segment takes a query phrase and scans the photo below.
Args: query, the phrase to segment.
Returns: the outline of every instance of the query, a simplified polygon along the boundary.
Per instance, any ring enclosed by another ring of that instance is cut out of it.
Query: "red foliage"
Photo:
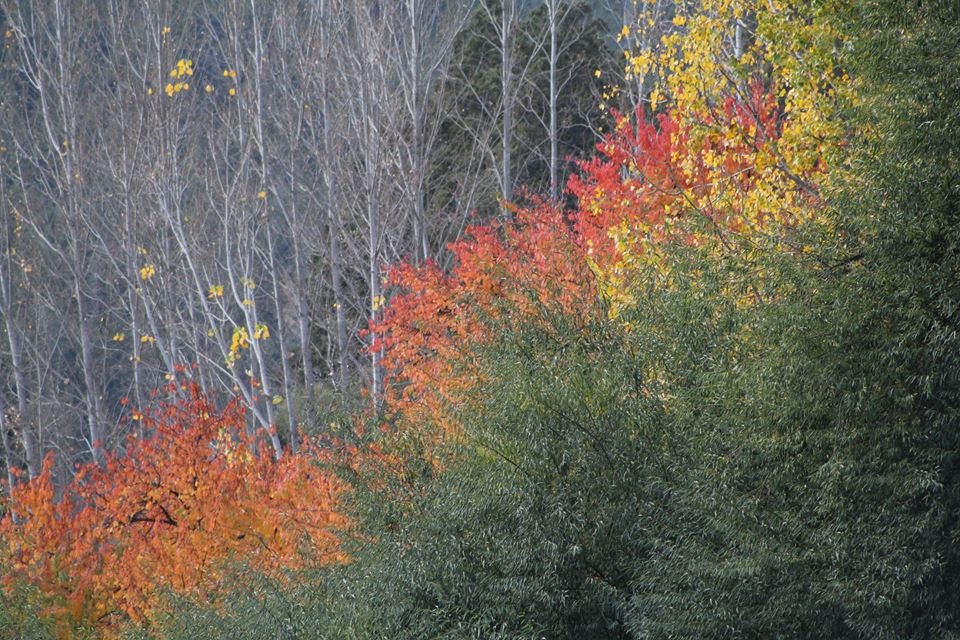
[[[668,223],[688,217],[700,217],[717,236],[741,232],[747,224],[763,225],[771,219],[782,220],[787,212],[771,209],[753,210],[746,198],[762,180],[768,189],[782,188],[783,174],[772,180],[763,168],[776,161],[777,124],[780,113],[775,98],[756,83],[746,101],[728,97],[722,108],[696,122],[683,122],[665,113],[647,121],[641,109],[631,118],[616,116],[616,128],[597,147],[598,155],[579,164],[580,172],[571,176],[567,190],[578,199],[579,206],[573,217],[580,240],[592,248],[601,264],[614,258],[615,249],[609,230],[624,224],[655,243],[677,241],[698,242],[688,225]],[[768,198],[769,207],[773,207],[784,200]],[[799,188],[788,180],[789,188]]]

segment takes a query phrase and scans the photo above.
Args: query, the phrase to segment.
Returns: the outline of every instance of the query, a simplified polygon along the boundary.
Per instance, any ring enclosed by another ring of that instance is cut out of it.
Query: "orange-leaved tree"
[[[103,465],[88,464],[80,468],[72,481],[56,496],[49,457],[39,478],[14,488],[0,526],[3,584],[7,589],[23,582],[37,587],[46,613],[56,620],[66,636],[73,627],[102,625],[107,632],[117,620],[145,621],[157,614],[166,590],[188,597],[206,598],[218,591],[231,559],[241,560],[255,569],[269,573],[300,566],[309,558],[320,563],[342,561],[335,532],[342,519],[336,511],[339,483],[317,463],[328,454],[316,448],[276,460],[263,445],[247,435],[245,413],[237,401],[220,410],[194,386],[185,385],[189,394],[184,400],[162,404],[154,410],[133,415],[144,422],[144,438],[130,438],[124,453],[108,455]]]
[[[528,208],[514,208],[514,220],[469,227],[463,237],[449,246],[457,265],[447,274],[432,262],[419,267],[404,263],[391,269],[387,283],[401,293],[394,295],[374,331],[379,338],[372,348],[385,350],[383,363],[393,384],[388,391],[395,407],[412,423],[427,416],[445,431],[455,428],[455,419],[445,410],[474,385],[476,372],[469,368],[470,345],[485,340],[492,327],[530,320],[534,310],[541,307],[587,312],[594,298],[587,264],[580,255],[582,251],[570,222],[563,212],[539,200]]]

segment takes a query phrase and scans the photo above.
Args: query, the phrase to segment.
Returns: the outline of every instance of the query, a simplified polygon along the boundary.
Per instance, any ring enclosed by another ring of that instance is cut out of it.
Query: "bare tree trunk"
[[[514,47],[516,24],[516,11],[515,0],[504,0],[502,10],[502,21],[500,29],[501,63],[501,91],[503,98],[502,131],[502,178],[503,200],[508,203],[513,201],[512,150],[514,125],[513,120],[516,98],[515,99],[513,68],[514,64]]]
[[[4,464],[6,471],[8,491],[13,489],[16,485],[16,477],[15,464],[13,458],[13,446],[9,427],[7,423],[7,410],[5,401],[2,390],[0,390],[0,434],[2,442],[4,459]]]
[[[414,223],[414,263],[421,264],[430,258],[430,245],[425,196],[427,176],[440,120],[431,117],[431,100],[436,98],[437,89],[443,85],[455,39],[462,29],[467,15],[467,3],[455,3],[451,5],[441,0],[406,0],[397,10],[398,22],[387,27],[396,29],[394,51],[386,51],[385,55],[392,61],[395,57],[411,134],[403,144],[407,166],[404,187],[410,198]]]
[[[32,424],[28,417],[28,396],[29,392],[26,381],[25,364],[20,339],[19,328],[15,324],[12,315],[12,310],[9,306],[4,305],[5,322],[11,356],[17,402],[17,414],[29,478],[34,478],[39,474],[41,466],[41,451]]]
[[[379,316],[380,308],[383,304],[380,283],[381,274],[380,255],[380,211],[379,180],[375,164],[380,161],[379,154],[379,132],[374,126],[370,126],[367,132],[367,158],[366,183],[370,190],[367,196],[367,210],[369,254],[370,320],[375,321]],[[375,409],[379,409],[383,391],[383,382],[380,362],[382,355],[378,349],[370,348],[371,362],[371,392]],[[378,337],[375,332],[371,332],[370,337],[371,348]]]
[[[557,88],[558,38],[559,17],[558,12],[560,0],[547,0],[550,42],[549,49],[549,130],[548,134],[550,146],[549,172],[550,180],[550,198],[552,203],[556,204],[559,200],[558,134],[557,127],[557,110],[558,92]]]
[[[328,205],[327,215],[328,221],[328,238],[336,328],[338,369],[337,373],[339,390],[344,391],[350,386],[352,377],[350,366],[349,350],[350,346],[346,312],[346,297],[343,284],[343,261],[340,248],[340,235],[341,223],[337,200],[332,200]]]
[[[480,8],[486,15],[496,34],[495,46],[500,54],[500,108],[499,112],[501,139],[499,178],[502,203],[511,203],[514,198],[513,151],[515,125],[514,121],[517,104],[517,88],[525,72],[521,72],[519,79],[515,71],[516,63],[516,46],[517,32],[520,26],[520,0],[480,0]],[[501,206],[501,215],[505,218],[509,218],[507,207]],[[498,16],[497,7],[501,10]]]
[[[77,300],[77,308],[81,348],[82,370],[85,381],[85,395],[87,407],[87,417],[89,429],[89,444],[91,453],[96,463],[102,463],[104,459],[103,436],[101,429],[102,411],[94,362],[94,350],[88,314],[86,296],[80,283],[80,277],[76,276],[74,293]]]
[[[349,335],[346,316],[347,304],[343,283],[344,271],[340,235],[341,231],[340,194],[331,159],[334,153],[333,134],[332,130],[333,114],[330,108],[329,98],[331,89],[326,73],[321,73],[319,90],[320,114],[322,133],[323,176],[325,191],[328,243],[336,328],[338,369],[336,374],[340,391],[345,391],[351,383],[349,351]],[[333,37],[328,29],[336,24],[332,20],[335,15],[327,0],[321,0],[320,31],[320,47],[326,68],[331,68],[334,61]]]
[[[412,122],[413,172],[412,177],[415,238],[415,262],[419,264],[429,259],[429,249],[427,237],[426,218],[424,207],[424,192],[425,170],[424,163],[425,149],[424,130],[425,106],[421,89],[423,71],[421,67],[422,47],[419,19],[419,0],[406,0],[409,33],[408,50],[409,97],[408,106]]]
[[[276,261],[272,230],[268,220],[266,232],[269,270],[271,277],[275,312],[277,319],[277,334],[282,372],[282,381],[285,397],[281,400],[286,403],[289,427],[289,446],[291,454],[296,454],[298,447],[299,436],[298,432],[299,418],[293,386],[293,378],[289,362],[285,325],[278,274],[279,268]],[[274,399],[268,397],[268,402],[273,403]]]
[[[20,340],[20,329],[16,322],[14,315],[10,259],[15,250],[8,235],[10,231],[5,221],[0,231],[3,240],[2,249],[3,253],[0,257],[0,313],[4,318],[7,340],[11,356],[11,362],[17,402],[18,419],[28,474],[32,480],[40,471],[40,451],[34,432],[27,415],[29,390],[27,386],[22,344]],[[6,209],[6,203],[2,201],[0,205]],[[2,407],[0,411],[6,413],[6,407]],[[4,195],[0,190],[0,198]]]

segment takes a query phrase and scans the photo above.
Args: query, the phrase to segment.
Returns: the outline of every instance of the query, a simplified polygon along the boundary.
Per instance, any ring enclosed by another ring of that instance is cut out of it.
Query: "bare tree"
[[[1,172],[0,177],[0,241],[0,314],[4,319],[5,334],[10,356],[9,364],[13,375],[13,388],[16,400],[16,412],[15,419],[20,432],[28,474],[31,479],[39,473],[40,463],[40,448],[28,416],[29,391],[27,382],[26,361],[21,328],[15,306],[15,283],[12,271],[24,268],[19,259],[17,237],[22,226],[5,189],[6,172]],[[0,419],[5,438],[9,437],[8,431],[14,426],[9,423],[9,410],[5,405],[0,408]],[[13,441],[4,443],[6,454],[12,456]],[[8,464],[8,472],[13,470]]]
[[[500,184],[502,197],[505,202],[510,202],[514,199],[513,165],[512,151],[513,145],[514,120],[519,82],[516,71],[516,42],[521,19],[521,0],[481,0],[480,5],[494,29],[497,40],[497,48],[500,55],[500,87],[501,103],[500,108],[501,140]]]
[[[451,4],[442,0],[405,0],[397,4],[395,12],[387,16],[388,41],[380,44],[381,50],[396,67],[393,71],[399,82],[407,122],[399,124],[403,130],[400,138],[401,182],[413,220],[414,233],[414,259],[418,262],[426,261],[431,254],[425,201],[429,168],[443,116],[439,109],[453,46],[466,21],[468,3]]]
[[[396,149],[397,129],[395,120],[399,105],[398,79],[382,54],[382,44],[389,42],[390,16],[386,4],[353,0],[343,6],[348,8],[340,36],[338,56],[343,73],[339,79],[338,97],[346,102],[348,118],[347,126],[352,142],[347,149],[356,170],[359,199],[362,205],[358,213],[367,231],[366,261],[369,308],[369,319],[378,317],[384,303],[381,280],[384,263],[384,221],[396,210],[397,202],[395,198],[396,184],[391,178],[390,169],[397,166]],[[383,385],[379,350],[370,349],[371,392],[375,406],[379,406]],[[371,334],[371,344],[375,344],[376,334]]]

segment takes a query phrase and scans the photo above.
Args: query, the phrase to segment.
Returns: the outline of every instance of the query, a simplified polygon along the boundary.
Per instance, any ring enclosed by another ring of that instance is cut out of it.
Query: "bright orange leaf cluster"
[[[588,308],[592,295],[587,264],[577,256],[581,251],[568,220],[561,212],[543,203],[515,211],[514,221],[469,227],[462,239],[449,245],[457,264],[451,273],[445,273],[433,262],[419,268],[405,263],[390,270],[388,284],[404,292],[393,297],[380,322],[373,327],[377,340],[372,349],[385,349],[383,363],[393,381],[394,402],[411,419],[427,415],[444,427],[453,427],[444,409],[461,393],[474,386],[476,372],[469,368],[467,343],[481,342],[495,324],[503,326],[529,318],[533,309],[544,306],[572,310]]]
[[[718,235],[743,232],[751,225],[766,227],[774,218],[783,219],[787,212],[775,206],[783,199],[771,199],[770,207],[751,210],[749,196],[769,181],[764,167],[757,162],[776,147],[778,110],[775,98],[756,84],[744,102],[728,96],[722,107],[688,122],[666,112],[648,120],[641,109],[632,119],[615,114],[616,128],[597,146],[598,156],[578,164],[581,172],[571,177],[568,188],[578,199],[579,209],[573,214],[579,236],[602,256],[610,256],[615,248],[611,231],[624,224],[629,225],[634,235],[654,244],[672,240],[699,241],[689,225],[678,224],[682,219],[699,218]]]
[[[85,465],[57,499],[49,457],[39,478],[14,488],[5,516],[0,522],[0,563],[6,588],[19,581],[36,585],[43,596],[46,612],[67,630],[79,624],[102,626],[106,633],[117,620],[144,621],[156,614],[164,590],[204,598],[221,590],[226,561],[235,558],[268,573],[301,565],[308,553],[319,562],[342,561],[334,530],[342,522],[336,511],[339,483],[318,467],[319,450],[277,460],[246,433],[244,411],[236,401],[220,411],[194,386],[188,399],[166,404],[142,415],[146,438],[131,438],[124,454],[110,455],[103,466]]]

